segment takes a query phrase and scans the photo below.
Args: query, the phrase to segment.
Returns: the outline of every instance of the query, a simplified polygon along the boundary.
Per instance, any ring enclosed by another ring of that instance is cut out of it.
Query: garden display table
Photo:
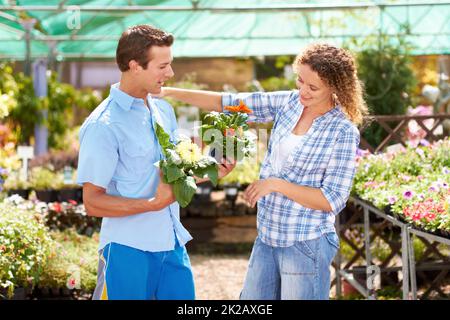
[[[376,299],[376,293],[370,281],[366,281],[365,285],[355,278],[355,270],[350,270],[350,266],[359,258],[365,259],[366,266],[360,267],[367,275],[369,280],[373,279],[375,275],[398,270],[402,272],[402,296],[403,300],[412,299],[417,299],[417,272],[436,270],[438,274],[431,282],[430,286],[421,297],[427,297],[434,290],[442,296],[446,296],[438,286],[449,272],[450,268],[450,258],[440,251],[437,245],[441,243],[450,247],[450,239],[416,229],[410,224],[399,220],[395,217],[384,212],[365,201],[351,196],[348,202],[358,208],[347,223],[342,223],[338,214],[336,221],[336,228],[341,235],[341,239],[350,245],[356,252],[355,257],[341,269],[342,252],[338,252],[333,265],[337,275],[335,280],[337,296],[341,296],[341,276],[360,293],[368,299]],[[378,267],[373,260],[370,245],[378,236],[389,245],[392,252]],[[421,261],[434,254],[442,260],[418,264],[415,260],[413,247],[412,234],[419,238],[425,247],[425,251]],[[344,235],[344,230],[356,225],[363,226],[364,246],[360,248]],[[400,243],[393,241],[381,232],[389,225],[400,229]],[[401,258],[401,267],[387,267],[388,263],[398,254]],[[356,223],[361,222],[356,215],[362,215],[362,223]],[[371,215],[376,222],[371,223]]]

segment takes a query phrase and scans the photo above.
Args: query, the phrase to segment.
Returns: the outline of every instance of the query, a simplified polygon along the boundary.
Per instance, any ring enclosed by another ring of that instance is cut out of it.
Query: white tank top
[[[296,135],[291,132],[288,136],[280,140],[279,145],[274,148],[274,153],[272,165],[275,170],[275,173],[280,173],[281,169],[291,153],[297,146],[303,142],[305,135]]]

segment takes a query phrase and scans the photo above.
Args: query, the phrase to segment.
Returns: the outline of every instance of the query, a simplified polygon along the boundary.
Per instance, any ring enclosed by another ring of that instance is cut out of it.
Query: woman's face
[[[298,69],[296,84],[300,92],[300,101],[303,106],[310,108],[326,108],[332,106],[332,91],[330,87],[321,79],[317,73],[311,69],[309,65],[301,64]]]

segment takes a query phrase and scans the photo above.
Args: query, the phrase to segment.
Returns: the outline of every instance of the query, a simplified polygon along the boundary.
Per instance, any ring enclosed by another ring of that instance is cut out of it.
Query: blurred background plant
[[[410,54],[411,48],[409,44],[400,38],[398,39],[398,43],[392,43],[387,36],[380,34],[376,41],[354,41],[348,44],[349,47],[358,47],[363,49],[358,50],[356,56],[358,67],[358,75],[363,83],[366,96],[366,101],[369,107],[370,113],[374,115],[403,115],[406,113],[408,106],[417,104],[412,99],[412,93],[417,82],[412,67],[412,60]],[[363,136],[371,146],[377,146],[388,134],[380,125],[374,122],[364,129]]]
[[[51,248],[54,244],[40,216],[30,209],[9,204],[4,202],[0,204],[0,295],[2,289],[6,290],[7,296],[11,297],[16,287],[32,287],[38,282],[43,270],[46,266],[48,256]]]

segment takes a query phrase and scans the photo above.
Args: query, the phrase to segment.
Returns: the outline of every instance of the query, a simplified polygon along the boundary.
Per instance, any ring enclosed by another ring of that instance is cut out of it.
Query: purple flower
[[[362,157],[366,156],[370,154],[370,151],[369,150],[365,150],[363,149],[357,148],[356,153],[356,155]]]
[[[429,141],[428,141],[425,139],[421,139],[420,142],[421,145],[424,146],[429,146],[430,145]]]
[[[403,174],[401,177],[404,181],[409,182],[412,178],[410,176],[406,175]]]
[[[445,166],[442,170],[443,173],[445,174],[449,174],[450,172],[450,170],[446,167]]]
[[[439,186],[435,184],[435,185],[430,186],[428,190],[428,191],[433,192],[438,192],[439,190]]]
[[[421,149],[416,149],[416,153],[420,155],[421,157],[425,157],[423,156],[425,155],[423,150]]]
[[[414,194],[413,191],[407,190],[409,191],[405,191],[403,194],[403,196],[405,199],[409,199],[408,200],[413,198]]]
[[[391,203],[391,205],[395,203],[398,200],[396,196],[389,196],[388,199],[390,205]]]

